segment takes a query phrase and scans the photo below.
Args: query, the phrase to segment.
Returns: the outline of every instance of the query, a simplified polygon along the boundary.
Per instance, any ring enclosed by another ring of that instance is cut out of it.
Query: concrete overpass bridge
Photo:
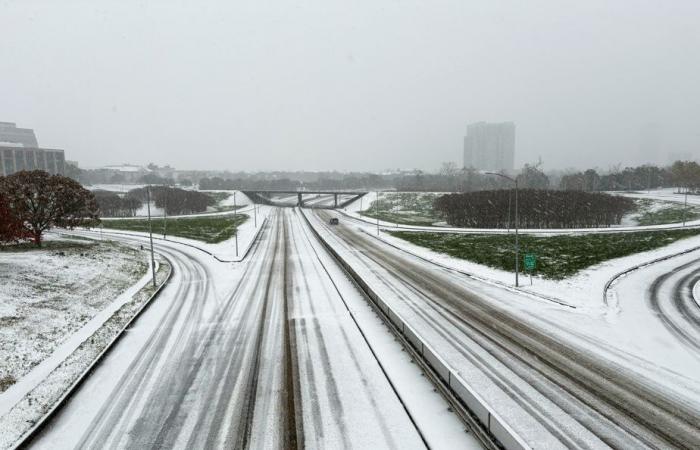
[[[281,196],[294,197],[295,201],[294,205],[299,207],[320,208],[328,209],[343,208],[354,201],[368,193],[367,191],[344,190],[305,190],[301,191],[297,190],[242,190],[242,192],[255,202],[258,203],[280,206],[281,202],[273,200],[272,196]],[[313,195],[317,197],[320,195],[327,196],[332,196],[333,200],[332,205],[316,205],[312,204],[312,200],[306,199],[303,196]]]

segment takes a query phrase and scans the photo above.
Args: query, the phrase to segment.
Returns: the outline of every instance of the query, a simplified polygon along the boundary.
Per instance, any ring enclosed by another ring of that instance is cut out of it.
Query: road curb
[[[162,290],[170,281],[174,270],[173,265],[169,258],[161,254],[159,255],[168,262],[169,269],[165,279],[120,330],[89,365],[68,388],[41,419],[29,430],[18,439],[17,443],[10,447],[14,450],[27,448],[40,434],[53,417],[55,417],[59,411],[72,397],[93,371],[99,367],[110,352],[121,339],[125,333],[132,325],[148,308],[159,295]]]
[[[448,365],[446,361],[407,323],[386,304],[382,299],[362,278],[342,256],[324,239],[302,210],[302,215],[312,231],[322,244],[343,268],[353,280],[366,294],[386,319],[422,360],[426,365],[436,373],[444,385],[463,405],[478,422],[481,428],[494,438],[504,448],[508,450],[515,449],[520,450],[531,449],[525,440],[515,432],[503,418],[460,376],[458,371]]]

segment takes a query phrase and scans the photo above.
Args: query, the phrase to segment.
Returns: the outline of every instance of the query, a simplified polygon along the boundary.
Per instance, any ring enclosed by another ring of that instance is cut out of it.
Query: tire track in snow
[[[573,351],[565,345],[550,338],[502,311],[497,310],[477,297],[471,296],[461,288],[455,289],[460,295],[451,292],[452,287],[441,279],[432,279],[425,268],[411,263],[407,268],[407,258],[402,258],[401,262],[379,250],[375,250],[376,245],[364,243],[349,233],[341,226],[338,234],[355,252],[362,251],[363,255],[374,252],[375,263],[382,267],[391,267],[393,273],[402,273],[417,289],[430,291],[429,298],[444,300],[458,312],[456,316],[468,326],[479,324],[486,335],[507,343],[509,347],[524,351],[529,365],[539,371],[558,373],[561,378],[557,383],[585,405],[606,417],[613,423],[620,423],[625,429],[623,436],[635,436],[649,446],[690,445],[699,428],[692,423],[696,413],[685,408],[682,404],[653,391],[642,381],[622,376],[614,364],[607,364],[594,360],[594,355]],[[600,438],[609,441],[613,437],[601,433]],[[616,442],[624,443],[624,438]]]

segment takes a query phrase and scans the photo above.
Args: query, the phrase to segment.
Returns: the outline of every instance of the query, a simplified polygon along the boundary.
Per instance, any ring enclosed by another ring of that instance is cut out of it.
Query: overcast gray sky
[[[291,170],[304,169],[375,170],[401,168],[437,169],[442,161],[462,162],[462,141],[467,123],[483,120],[516,122],[516,165],[543,158],[545,168],[623,165],[650,159],[666,162],[670,152],[700,156],[700,4],[698,0],[633,1],[581,0],[319,1],[60,1],[0,1],[0,119],[35,129],[41,146],[67,149],[67,158],[89,167],[118,163],[168,163],[179,168],[248,170]]]

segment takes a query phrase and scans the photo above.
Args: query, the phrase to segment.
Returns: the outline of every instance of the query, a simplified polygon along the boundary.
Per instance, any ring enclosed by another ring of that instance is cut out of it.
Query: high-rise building
[[[478,122],[467,126],[467,134],[464,139],[464,168],[470,167],[478,170],[509,171],[514,170],[515,142],[515,124],[512,122],[494,123]]]
[[[33,129],[17,128],[15,123],[7,122],[0,122],[0,145],[11,144],[18,144],[24,147],[38,148],[38,143]]]

